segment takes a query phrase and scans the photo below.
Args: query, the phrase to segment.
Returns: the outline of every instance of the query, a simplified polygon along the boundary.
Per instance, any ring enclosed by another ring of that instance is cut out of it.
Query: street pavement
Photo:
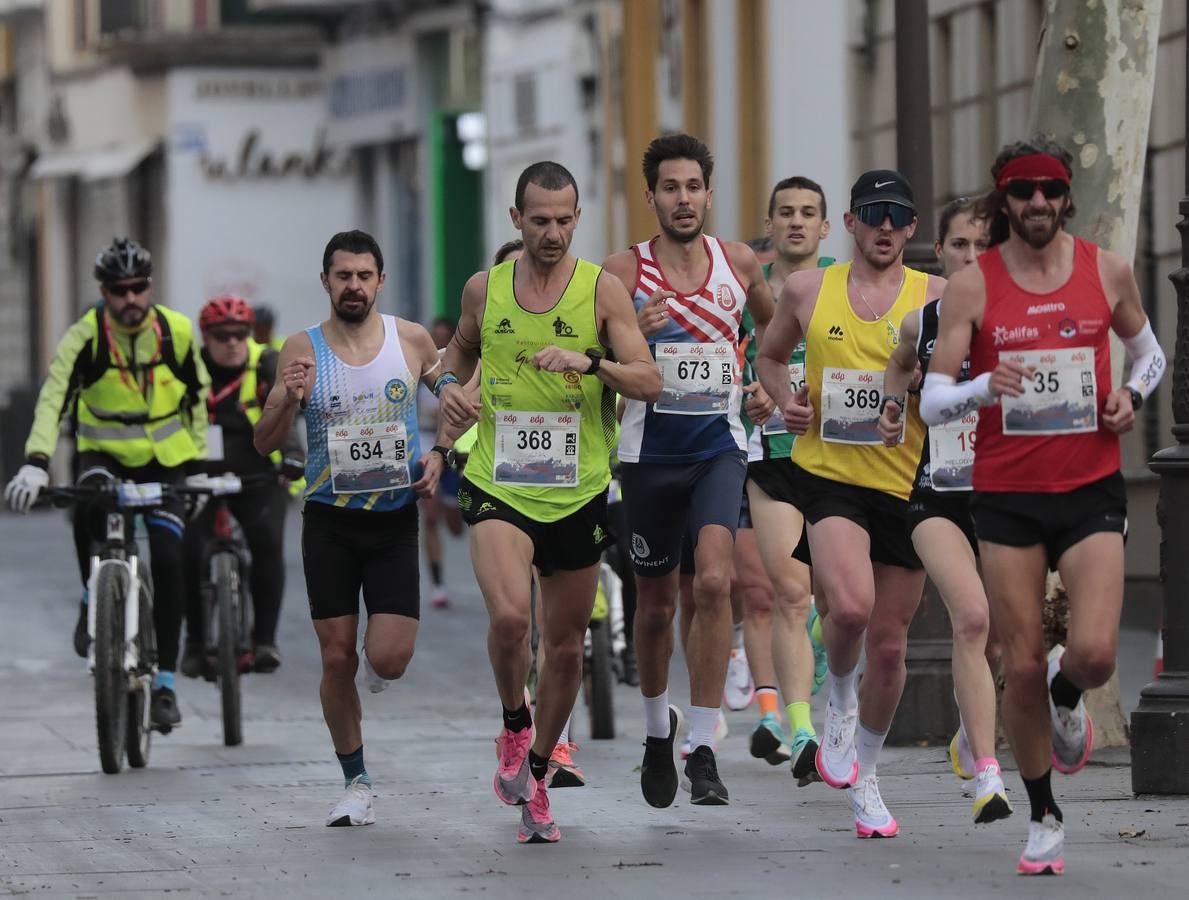
[[[519,846],[515,840],[519,811],[499,804],[491,788],[499,710],[485,651],[486,619],[462,541],[448,545],[452,606],[445,611],[425,608],[416,656],[403,680],[377,696],[362,690],[367,767],[377,785],[376,826],[327,829],[323,817],[343,787],[318,704],[319,659],[304,600],[296,512],[289,519],[287,593],[280,634],[284,663],[276,674],[245,678],[245,744],[224,748],[215,686],[178,678],[184,725],[168,737],[155,736],[148,769],[101,775],[96,754],[91,680],[69,646],[79,590],[67,523],[59,511],[24,516],[0,516],[0,896],[71,897],[281,897],[386,896],[723,897],[1111,897],[1186,896],[1189,874],[1189,798],[1132,797],[1126,751],[1100,752],[1077,777],[1053,776],[1067,824],[1065,877],[1023,879],[1013,873],[1027,828],[1027,801],[1015,771],[1004,773],[1017,813],[1006,822],[974,827],[942,747],[888,749],[880,769],[882,794],[901,825],[900,837],[881,841],[856,841],[845,795],[819,784],[798,789],[786,770],[750,758],[746,743],[757,712],[728,713],[731,731],[719,753],[720,769],[732,797],[729,807],[692,807],[682,792],[672,808],[657,811],[644,804],[637,784],[644,722],[637,690],[620,686],[615,695],[618,738],[590,742],[581,700],[573,732],[590,785],[550,793],[563,841],[553,846]],[[1153,635],[1127,634],[1123,642],[1122,689],[1130,706],[1150,671]],[[674,660],[673,694],[680,703],[687,699],[683,663]]]

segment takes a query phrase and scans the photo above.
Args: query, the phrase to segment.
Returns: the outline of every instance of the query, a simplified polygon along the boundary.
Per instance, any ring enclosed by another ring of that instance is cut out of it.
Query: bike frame
[[[124,599],[124,670],[135,675],[140,664],[137,640],[139,633],[139,621],[140,559],[134,535],[134,510],[107,513],[107,532],[103,553],[91,556],[88,583],[88,596],[93,599],[96,595],[96,587],[100,570],[105,566],[123,567],[127,573],[127,588]],[[88,602],[87,621],[88,633],[91,639],[88,655],[88,670],[94,673],[97,602]]]

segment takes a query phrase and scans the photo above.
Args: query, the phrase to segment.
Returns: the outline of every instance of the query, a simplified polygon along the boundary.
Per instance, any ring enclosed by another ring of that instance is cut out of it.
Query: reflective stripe
[[[149,432],[148,435],[154,442],[160,442],[166,440],[173,435],[183,430],[184,427],[180,419],[175,418],[167,422],[158,428]]]
[[[78,426],[78,436],[100,441],[115,440],[140,440],[146,438],[146,429],[142,426],[96,424],[80,422]],[[153,442],[162,442],[185,428],[179,419],[175,418],[153,431],[149,431],[147,435]]]

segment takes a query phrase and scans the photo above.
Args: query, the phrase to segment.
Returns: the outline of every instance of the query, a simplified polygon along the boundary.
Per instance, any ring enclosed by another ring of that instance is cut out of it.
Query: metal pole
[[[1161,478],[1157,515],[1161,531],[1160,555],[1163,598],[1164,671],[1141,691],[1140,703],[1131,718],[1132,783],[1134,793],[1169,794],[1189,794],[1189,668],[1189,555],[1184,550],[1189,537],[1189,157],[1186,153],[1185,194],[1179,205],[1181,220],[1177,223],[1182,245],[1182,266],[1169,276],[1177,292],[1177,326],[1172,379],[1173,434],[1177,444],[1157,452],[1148,464]],[[1189,92],[1186,97],[1185,126],[1189,134]],[[1189,42],[1186,43],[1185,72],[1189,80]]]

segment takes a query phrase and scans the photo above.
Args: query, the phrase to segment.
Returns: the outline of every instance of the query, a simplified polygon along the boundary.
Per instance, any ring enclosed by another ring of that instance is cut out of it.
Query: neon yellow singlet
[[[925,304],[928,275],[905,267],[904,283],[890,310],[876,322],[863,321],[853,310],[846,294],[850,263],[839,263],[826,268],[806,336],[805,376],[816,415],[808,432],[794,443],[792,459],[798,466],[819,477],[878,490],[908,500],[925,433],[914,398],[909,403],[904,442],[894,449],[883,446],[874,428],[883,394],[884,373],[890,354],[899,342],[898,326],[906,313]]]
[[[550,344],[582,353],[590,349],[606,353],[598,335],[595,313],[595,287],[602,268],[580,258],[570,281],[554,308],[538,314],[523,309],[516,300],[513,281],[515,261],[504,262],[489,271],[485,310],[480,332],[482,366],[480,415],[476,440],[464,473],[473,484],[536,521],[554,522],[572,513],[606,489],[610,479],[609,454],[616,441],[615,394],[595,376],[540,371],[530,363],[535,352]]]

